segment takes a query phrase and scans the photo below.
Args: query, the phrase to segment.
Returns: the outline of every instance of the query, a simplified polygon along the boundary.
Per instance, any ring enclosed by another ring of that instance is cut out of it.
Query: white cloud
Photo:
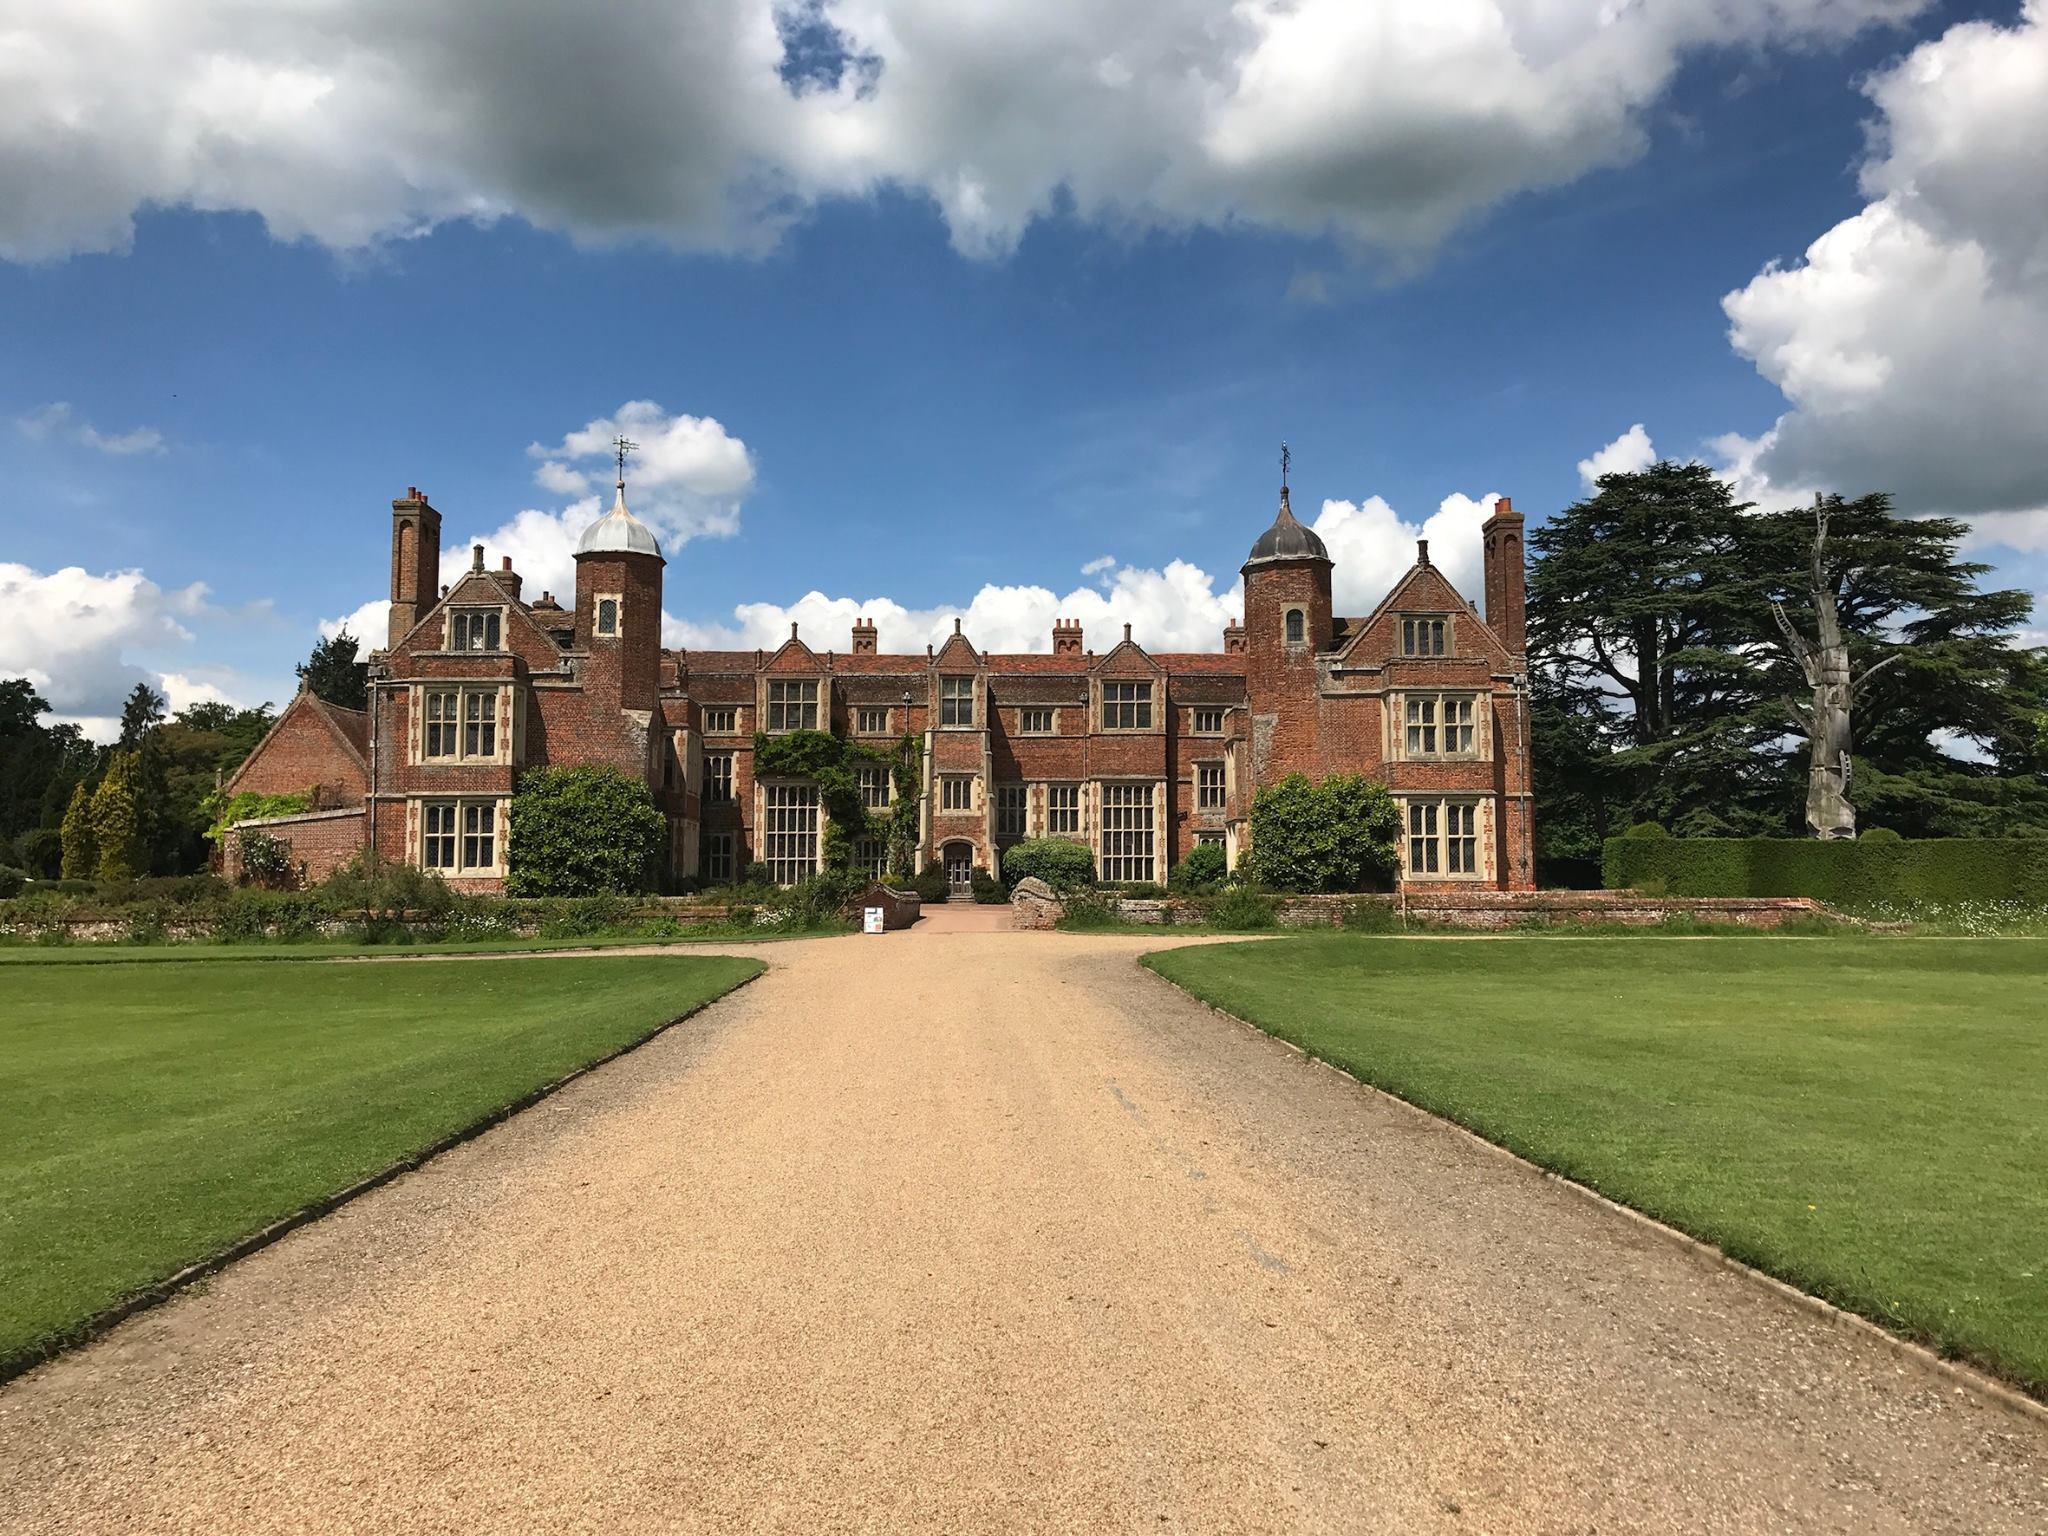
[[[16,419],[17,430],[32,441],[66,441],[113,456],[156,455],[168,451],[162,432],[152,427],[140,427],[121,433],[104,433],[90,423],[79,419],[70,403],[60,401],[50,403]]]
[[[1587,491],[1595,489],[1599,478],[1604,475],[1638,473],[1656,462],[1656,454],[1651,440],[1642,423],[1638,422],[1618,437],[1578,463],[1578,472]]]
[[[1118,564],[1116,557],[1111,555],[1103,555],[1085,563],[1079,568],[1083,576],[1097,576],[1115,569]]]
[[[108,720],[117,723],[122,701],[138,681],[163,690],[168,678],[135,662],[136,653],[189,646],[195,637],[184,622],[209,611],[204,584],[166,591],[137,570],[95,575],[75,566],[44,573],[21,564],[0,562],[0,610],[8,620],[0,629],[0,677],[28,677],[59,719],[76,721],[105,739]]]
[[[360,654],[367,656],[370,651],[383,648],[387,642],[389,599],[379,598],[364,603],[347,615],[319,621],[317,627],[322,639],[333,639],[345,630],[360,642]]]
[[[853,621],[864,615],[877,625],[882,649],[909,652],[944,642],[958,616],[968,637],[983,651],[1048,652],[1055,618],[1080,621],[1089,647],[1103,652],[1120,639],[1126,622],[1140,644],[1153,651],[1214,651],[1221,648],[1223,628],[1243,616],[1242,582],[1219,588],[1217,577],[1190,562],[1175,560],[1158,569],[1124,565],[1104,556],[1081,568],[1099,582],[1061,594],[1040,585],[984,586],[963,604],[914,609],[886,596],[857,599],[813,591],[792,603],[754,602],[737,605],[728,623],[667,619],[665,643],[693,648],[772,650],[788,638],[792,621],[815,649],[847,650]],[[1432,561],[1476,604],[1480,594],[1480,527],[1498,498],[1453,494],[1421,524],[1405,521],[1379,496],[1356,502],[1327,499],[1312,523],[1334,559],[1333,598],[1338,613],[1367,614],[1415,561],[1417,539],[1430,539]]]
[[[2016,24],[1960,23],[1872,79],[1865,88],[1881,112],[1860,178],[1869,205],[1820,236],[1794,266],[1771,265],[1724,301],[1733,346],[1786,394],[1791,407],[1769,430],[1751,437],[1731,435],[1718,444],[1748,492],[1783,502],[1815,487],[1843,491],[1890,490],[1906,511],[1983,515],[2048,508],[2048,390],[2041,385],[2041,358],[2048,353],[2048,47],[2048,0],[2029,0]]]
[[[137,209],[152,204],[257,212],[276,237],[350,249],[418,233],[446,220],[515,216],[592,241],[646,236],[689,247],[760,250],[817,201],[899,187],[932,199],[964,253],[1007,252],[1030,222],[1064,203],[1088,218],[1149,227],[1244,222],[1339,236],[1413,256],[1498,200],[1633,158],[1645,143],[1644,119],[1688,57],[1714,49],[1830,38],[1917,12],[1926,0],[1692,0],[1594,5],[1581,0],[757,0],[588,8],[497,0],[300,0],[77,0],[38,8],[0,41],[0,254],[22,260],[126,247]]]

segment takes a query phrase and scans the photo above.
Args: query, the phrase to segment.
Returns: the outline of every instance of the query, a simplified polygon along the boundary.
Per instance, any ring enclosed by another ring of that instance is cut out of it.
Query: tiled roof
[[[999,675],[1083,675],[1102,658],[1092,654],[1062,653],[983,653],[982,658],[990,672]],[[878,674],[907,675],[923,673],[932,665],[932,658],[920,653],[863,653],[837,652],[830,655],[830,670],[836,674]],[[1150,657],[1170,674],[1241,676],[1247,671],[1243,653],[1158,653]],[[682,673],[752,672],[765,665],[771,652],[690,650],[674,653]]]
[[[366,711],[353,710],[315,697],[313,701],[328,717],[349,741],[359,754],[367,754],[369,742],[369,717]]]

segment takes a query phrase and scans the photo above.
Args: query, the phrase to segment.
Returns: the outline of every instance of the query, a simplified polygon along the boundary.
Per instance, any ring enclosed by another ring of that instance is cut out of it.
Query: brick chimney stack
[[[510,556],[504,556],[501,563],[500,585],[506,589],[514,602],[520,601],[523,580],[513,568]]]
[[[1081,654],[1083,650],[1083,627],[1080,622],[1056,619],[1052,631],[1054,655]]]
[[[874,654],[878,651],[878,629],[864,614],[852,625],[852,653],[857,655]]]
[[[1223,632],[1223,644],[1225,653],[1240,654],[1247,650],[1246,631],[1241,621],[1226,626]]]
[[[396,646],[416,625],[427,609],[432,607],[439,584],[441,515],[417,487],[409,487],[405,496],[392,501],[392,558],[389,597],[388,646]]]
[[[1523,515],[1513,509],[1510,497],[1502,495],[1482,529],[1485,620],[1510,652],[1520,656],[1526,652],[1526,586]]]

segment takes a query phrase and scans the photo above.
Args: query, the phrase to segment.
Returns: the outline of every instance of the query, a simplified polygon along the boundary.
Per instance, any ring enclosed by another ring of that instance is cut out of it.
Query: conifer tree
[[[139,755],[134,752],[116,752],[109,762],[108,770],[93,797],[91,819],[93,836],[97,851],[97,876],[105,882],[126,882],[147,872],[148,845],[141,800]]]
[[[66,879],[90,879],[98,863],[93,821],[93,796],[83,781],[75,785],[61,823],[61,876]]]

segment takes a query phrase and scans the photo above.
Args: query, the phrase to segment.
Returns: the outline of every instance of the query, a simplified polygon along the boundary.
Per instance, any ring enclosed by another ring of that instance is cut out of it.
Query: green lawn
[[[2048,1395],[2048,940],[1938,941],[1872,938],[1736,943],[1713,940],[1447,941],[1321,936],[1160,952],[1145,963],[1197,995],[1382,1087],[1827,1299]]]
[[[12,966],[0,984],[0,1363],[62,1336],[99,1310],[277,1218],[470,1124],[566,1072],[632,1042],[762,970],[752,958],[680,955],[354,965],[312,961],[170,960],[144,964]]]

